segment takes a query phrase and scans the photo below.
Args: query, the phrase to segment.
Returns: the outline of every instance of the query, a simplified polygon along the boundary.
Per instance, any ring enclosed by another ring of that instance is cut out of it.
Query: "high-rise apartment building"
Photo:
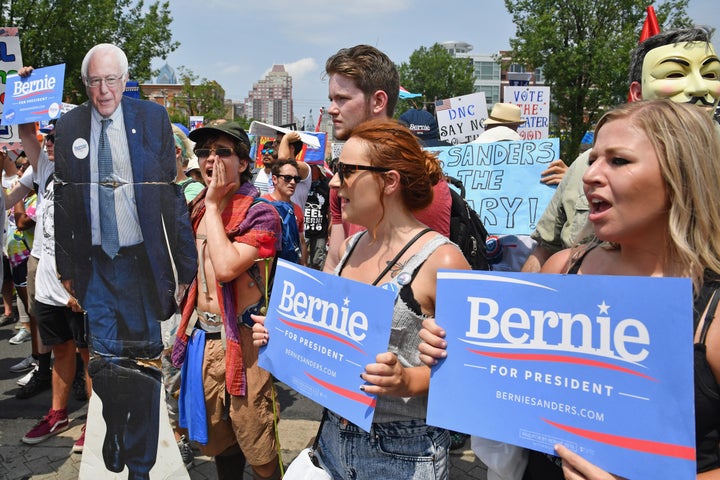
[[[294,118],[292,95],[292,78],[282,65],[274,65],[269,73],[261,80],[254,84],[245,101],[245,114],[247,118],[252,118],[259,121],[276,125],[284,125],[292,123]]]

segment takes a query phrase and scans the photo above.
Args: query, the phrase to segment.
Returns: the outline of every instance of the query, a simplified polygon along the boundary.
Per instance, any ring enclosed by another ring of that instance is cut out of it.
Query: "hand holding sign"
[[[584,459],[584,458],[561,445],[555,445],[556,452],[563,460],[563,473],[566,479],[571,480],[623,480],[623,477],[613,475],[603,470]]]
[[[437,325],[434,318],[428,318],[423,321],[423,327],[419,334],[422,341],[419,346],[421,361],[428,366],[432,366],[437,364],[439,360],[447,357],[447,342],[445,339],[446,333],[444,329]]]
[[[360,377],[371,385],[361,385],[361,390],[370,394],[379,394],[403,397],[413,396],[419,394],[410,391],[413,383],[411,378],[419,372],[412,372],[413,368],[405,368],[400,364],[396,355],[390,352],[384,352],[376,356],[376,363],[371,363],[365,366],[365,373],[361,373]]]

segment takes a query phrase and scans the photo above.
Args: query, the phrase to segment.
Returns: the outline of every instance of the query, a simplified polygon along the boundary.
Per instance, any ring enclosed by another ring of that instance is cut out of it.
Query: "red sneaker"
[[[86,425],[83,425],[82,429],[81,430],[81,435],[78,439],[74,444],[72,450],[73,453],[82,453],[84,448],[85,435]]]
[[[69,422],[66,409],[56,410],[51,409],[45,417],[22,438],[23,443],[34,445],[41,442],[52,436],[69,429]]]

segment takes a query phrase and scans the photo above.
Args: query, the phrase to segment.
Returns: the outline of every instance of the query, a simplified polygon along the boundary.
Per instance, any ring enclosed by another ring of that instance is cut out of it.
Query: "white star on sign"
[[[602,303],[603,304],[597,305],[600,311],[599,313],[602,314],[608,314],[608,309],[611,307],[604,302],[604,299]]]
[[[344,307],[348,307],[350,302],[350,301],[346,296],[343,300],[343,305]]]

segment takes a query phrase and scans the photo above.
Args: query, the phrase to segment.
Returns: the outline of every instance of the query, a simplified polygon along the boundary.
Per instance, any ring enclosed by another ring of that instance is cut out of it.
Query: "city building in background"
[[[510,85],[520,86],[525,85],[544,85],[544,79],[540,68],[530,68],[520,64],[514,63],[510,51],[502,51],[492,54],[479,54],[471,53],[473,46],[467,42],[453,41],[439,43],[452,55],[459,58],[469,58],[473,61],[474,83],[474,92],[484,92],[488,109],[490,111],[496,102],[503,102],[503,87]]]
[[[272,69],[265,77],[254,84],[245,101],[245,116],[262,122],[277,125],[296,123],[293,110],[292,89],[292,78],[282,65],[273,65]]]

